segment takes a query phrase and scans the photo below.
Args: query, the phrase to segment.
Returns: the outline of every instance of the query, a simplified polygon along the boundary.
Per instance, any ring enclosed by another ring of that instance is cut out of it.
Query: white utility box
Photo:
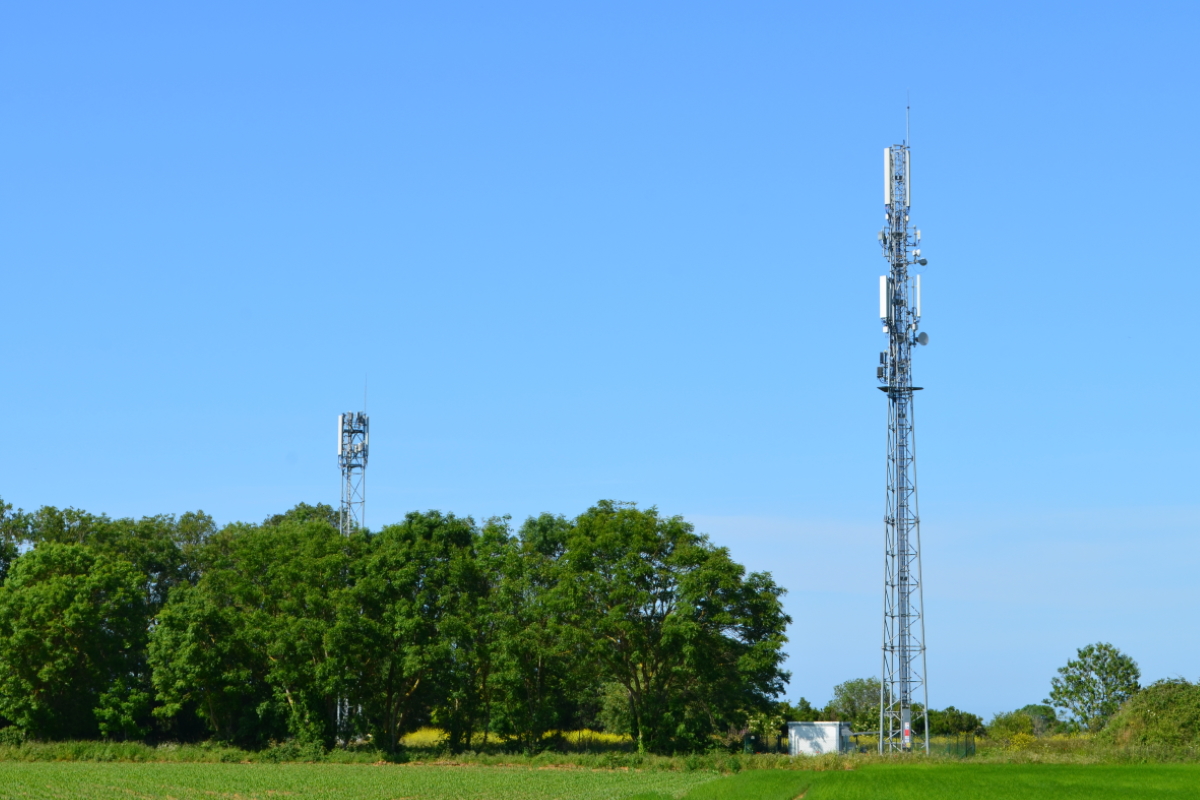
[[[838,722],[829,721],[825,722],[787,722],[789,755],[816,755],[833,752],[843,753],[852,751],[851,736],[851,724],[847,722]]]

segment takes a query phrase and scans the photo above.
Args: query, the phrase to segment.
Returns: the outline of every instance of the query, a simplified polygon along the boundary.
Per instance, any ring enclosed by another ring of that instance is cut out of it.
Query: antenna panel
[[[338,454],[340,457],[343,453],[343,440],[344,418],[344,414],[339,414],[338,419]]]
[[[911,206],[911,183],[912,177],[910,151],[906,149],[905,152],[905,203],[906,207]]]
[[[916,304],[915,309],[917,318],[921,318],[921,277],[918,273],[916,276],[915,290],[916,298]]]
[[[884,149],[884,199],[885,205],[890,205],[892,201],[892,157],[891,148],[889,147]]]
[[[888,278],[885,276],[880,276],[880,284],[879,299],[880,317],[883,321],[887,319],[887,298]]]

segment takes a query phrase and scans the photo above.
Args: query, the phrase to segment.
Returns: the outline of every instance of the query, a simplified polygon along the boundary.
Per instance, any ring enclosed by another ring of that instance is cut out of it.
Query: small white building
[[[787,722],[788,736],[788,751],[790,756],[803,755],[816,755],[833,752],[845,753],[853,750],[851,742],[851,723],[828,721],[824,722]]]

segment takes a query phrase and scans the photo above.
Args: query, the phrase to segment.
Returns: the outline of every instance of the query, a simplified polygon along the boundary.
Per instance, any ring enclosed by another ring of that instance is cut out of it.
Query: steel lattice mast
[[[907,142],[884,149],[886,227],[878,234],[891,274],[880,277],[880,315],[889,338],[889,350],[881,354],[877,376],[888,399],[889,409],[884,597],[879,752],[912,751],[914,703],[921,704],[917,712],[923,723],[925,753],[929,749],[927,713],[928,704],[913,409],[914,392],[920,388],[912,385],[911,354],[914,345],[928,342],[927,334],[917,332],[920,318],[920,276],[909,276],[909,266],[926,264],[920,256],[920,231],[908,227],[911,195],[911,157]]]
[[[365,527],[365,471],[368,459],[369,443],[369,418],[365,412],[348,412],[338,416],[338,459],[342,477],[339,524],[341,532],[345,535]]]
[[[363,411],[340,414],[338,418],[338,460],[341,473],[341,492],[339,522],[340,532],[347,537],[357,530],[365,530],[365,473],[369,452],[369,416]],[[352,708],[346,698],[342,697],[337,700],[337,735],[340,742],[349,743],[352,733],[353,718],[361,713],[358,707]]]

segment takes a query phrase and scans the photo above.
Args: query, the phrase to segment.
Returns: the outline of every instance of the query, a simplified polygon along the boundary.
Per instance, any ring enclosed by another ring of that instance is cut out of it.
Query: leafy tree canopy
[[[1118,708],[1139,690],[1140,670],[1133,659],[1109,643],[1096,643],[1077,650],[1077,657],[1058,670],[1059,676],[1052,678],[1050,697],[1044,703],[1067,711],[1084,730],[1100,731]]]
[[[690,749],[704,743],[707,735],[728,725],[748,711],[767,710],[789,676],[780,669],[787,617],[782,610],[782,590],[764,573],[746,574],[724,548],[716,548],[680,517],[661,517],[656,509],[640,510],[630,504],[603,501],[576,519],[562,558],[565,575],[561,585],[572,613],[569,629],[598,671],[625,689],[633,732],[641,747],[657,751]]]
[[[953,706],[949,706],[942,710],[932,709],[928,711],[930,734],[934,736],[949,736],[966,733],[979,734],[983,732],[982,720],[980,716],[959,710]]]
[[[4,583],[11,567],[19,554],[20,535],[24,528],[22,517],[24,512],[19,511],[14,515],[12,511],[13,505],[5,503],[0,497],[0,586]]]
[[[27,547],[36,547],[42,543],[74,544],[108,557],[129,562],[142,577],[142,586],[148,604],[155,610],[163,604],[171,587],[196,580],[200,564],[194,562],[198,549],[217,530],[212,518],[202,512],[188,512],[179,517],[164,515],[150,517],[113,519],[72,508],[62,509],[47,506],[30,513],[0,514],[0,541],[9,541]]]
[[[342,613],[352,555],[362,544],[362,538],[345,538],[323,518],[299,515],[284,518],[272,526],[230,525],[211,538],[202,557],[206,568],[197,585],[174,593],[152,636],[149,658],[154,668],[154,683],[163,706],[157,715],[168,718],[190,703],[218,736],[256,745],[273,736],[333,744],[338,699],[347,691],[344,641],[355,638],[344,629],[357,621],[353,616],[343,624]]]
[[[505,516],[483,522],[434,511],[408,514],[401,523],[342,536],[330,506],[301,504],[260,524],[230,523],[219,530],[204,513],[123,519],[47,507],[27,514],[0,503],[0,717],[41,738],[137,736],[150,729],[179,740],[206,734],[252,748],[285,739],[326,747],[366,737],[394,750],[403,734],[431,722],[446,730],[450,749],[464,749],[475,734],[512,736],[530,751],[544,747],[550,731],[603,724],[632,733],[646,750],[669,751],[709,747],[713,736],[734,728],[776,726],[775,702],[788,676],[780,668],[787,619],[771,576],[747,571],[680,518],[605,500],[573,520],[550,514],[528,519],[514,535]]]
[[[0,714],[31,734],[41,738],[85,738],[97,735],[138,735],[149,702],[148,683],[143,661],[148,618],[142,577],[128,562],[91,551],[79,544],[45,543],[18,558],[7,581],[0,588]]]
[[[815,707],[806,698],[802,697],[795,704],[785,701],[780,703],[778,707],[778,714],[783,717],[785,722],[800,721],[817,721],[821,716],[821,710]]]
[[[831,719],[848,721],[856,731],[878,730],[879,725],[880,693],[880,679],[873,677],[847,680],[834,688],[833,697],[824,710],[824,717]]]
[[[335,529],[340,529],[340,511],[327,504],[310,505],[302,502],[283,513],[270,516],[264,520],[263,527],[277,527],[287,522],[305,523],[311,521],[322,522]]]

